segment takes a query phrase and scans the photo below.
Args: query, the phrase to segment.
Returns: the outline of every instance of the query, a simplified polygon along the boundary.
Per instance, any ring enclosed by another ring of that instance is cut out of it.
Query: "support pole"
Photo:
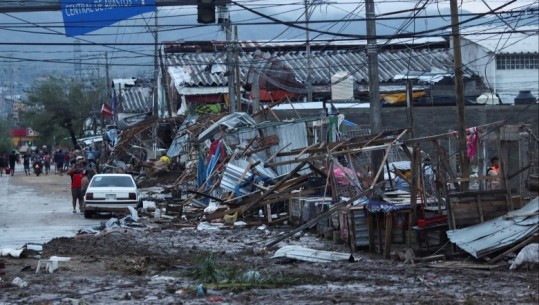
[[[470,175],[470,165],[469,160],[467,157],[465,123],[465,118],[464,107],[465,107],[462,62],[460,35],[458,11],[458,7],[457,0],[450,0],[453,47],[455,75],[455,82],[457,113],[459,148],[459,159],[461,178],[468,178]],[[462,190],[466,192],[469,188],[469,182],[462,182]]]
[[[366,0],[365,5],[366,5],[367,33],[367,46],[368,64],[369,86],[370,114],[370,129],[371,134],[379,134],[382,130],[382,115],[380,102],[379,85],[378,57],[377,50],[375,11],[374,0]],[[372,153],[372,169],[377,169],[381,167],[383,155],[381,151],[376,151]],[[381,182],[383,176],[379,178]],[[374,181],[375,184],[380,181]]]
[[[310,40],[309,21],[310,23],[309,7],[310,5],[309,0],[304,0],[305,10],[306,32],[306,45],[307,65],[306,80],[307,98],[307,102],[312,102],[313,100],[312,88],[311,67],[311,53]]]
[[[238,30],[237,26],[234,26],[234,70],[235,86],[236,94],[235,92],[236,100],[237,111],[241,112],[242,111],[241,102],[241,77],[240,70],[239,51]]]
[[[227,65],[227,79],[228,85],[229,107],[229,113],[234,113],[236,110],[235,85],[235,77],[233,55],[233,47],[230,18],[225,19],[225,27],[227,46],[227,59],[226,57]]]
[[[158,11],[156,8],[155,12],[154,25],[154,53],[154,77],[153,100],[153,115],[157,118],[159,118],[159,114],[158,91],[158,83],[159,85],[158,79],[159,75],[158,56]]]

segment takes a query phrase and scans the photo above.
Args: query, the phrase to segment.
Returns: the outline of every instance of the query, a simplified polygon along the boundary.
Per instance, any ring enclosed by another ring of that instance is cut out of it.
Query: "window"
[[[532,69],[539,69],[539,54],[503,54],[496,56],[496,66],[498,70],[511,70]]]
[[[133,181],[130,177],[120,176],[98,176],[92,180],[91,187],[134,187]]]

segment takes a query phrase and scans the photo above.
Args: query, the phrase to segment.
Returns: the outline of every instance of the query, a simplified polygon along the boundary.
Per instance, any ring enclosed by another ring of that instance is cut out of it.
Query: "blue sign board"
[[[155,10],[155,0],[61,0],[61,6],[66,36],[73,36],[82,35],[91,32],[137,15]]]

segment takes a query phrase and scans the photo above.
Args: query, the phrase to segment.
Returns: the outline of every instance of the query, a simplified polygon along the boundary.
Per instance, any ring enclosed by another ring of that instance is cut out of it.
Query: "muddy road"
[[[312,233],[287,240],[270,249],[260,248],[261,242],[291,229],[287,226],[266,228],[262,226],[228,227],[215,230],[201,230],[178,223],[156,223],[151,217],[142,217],[145,227],[108,229],[98,234],[74,235],[80,228],[106,219],[85,220],[81,214],[72,215],[64,177],[51,178],[51,186],[45,187],[41,184],[18,182],[16,186],[8,185],[8,191],[17,190],[24,184],[25,200],[44,207],[45,201],[36,198],[55,198],[63,200],[62,204],[50,203],[39,214],[51,209],[48,216],[22,217],[18,214],[35,208],[18,209],[2,207],[2,214],[8,212],[11,216],[2,215],[2,241],[10,239],[4,236],[15,223],[22,228],[30,225],[39,236],[36,240],[42,240],[50,235],[40,232],[60,232],[62,237],[52,238],[44,244],[42,258],[53,256],[70,257],[69,261],[59,263],[59,269],[52,273],[42,272],[36,273],[37,259],[31,256],[20,258],[3,257],[5,267],[0,284],[0,304],[438,304],[539,304],[539,279],[537,271],[520,270],[509,272],[508,265],[494,270],[477,270],[459,267],[445,268],[442,262],[412,264],[388,260],[366,252],[355,252],[353,263],[347,260],[327,263],[313,263],[281,258],[271,258],[277,249],[285,245],[299,245],[315,249],[349,253],[348,248],[317,237]],[[29,219],[42,219],[39,224],[19,224]],[[14,278],[20,278],[19,285],[11,284]],[[49,219],[64,218],[59,224]],[[465,257],[460,259],[478,265]],[[11,219],[18,216],[18,222]]]
[[[73,236],[81,227],[92,225],[96,221],[85,220],[81,213],[72,214],[70,183],[69,176],[61,176],[52,174],[36,176],[34,175],[26,176],[21,165],[18,165],[14,176],[3,175],[0,179],[0,248],[19,248],[28,243],[44,243],[55,237],[64,236]]]

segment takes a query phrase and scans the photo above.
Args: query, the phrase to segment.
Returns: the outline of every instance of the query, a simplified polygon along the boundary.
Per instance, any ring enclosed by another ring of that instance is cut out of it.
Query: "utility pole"
[[[241,102],[241,77],[240,70],[239,49],[238,30],[237,26],[234,26],[234,60],[235,82],[235,87],[236,93],[235,91],[236,101],[237,111],[241,112],[242,111]]]
[[[470,175],[470,164],[467,157],[466,140],[464,106],[465,108],[463,76],[462,65],[462,60],[460,36],[458,9],[457,0],[450,0],[452,34],[454,59],[455,81],[457,116],[459,147],[459,157],[461,173],[461,178],[468,178]],[[461,186],[461,191],[466,191],[469,187],[469,183],[463,182]]]
[[[154,35],[154,78],[153,99],[153,115],[157,118],[159,118],[158,91],[158,84],[159,84],[158,80],[159,76],[158,55],[158,11],[156,8],[155,12],[154,25],[153,37]]]
[[[382,116],[380,100],[379,85],[379,78],[377,46],[376,32],[374,0],[366,0],[365,4],[366,10],[367,40],[368,69],[369,81],[370,118],[370,129],[371,134],[379,134],[382,130]],[[372,152],[372,158],[371,162],[372,166],[372,171],[375,172],[382,166],[383,152],[377,150]],[[375,181],[372,183],[376,183],[379,181]]]
[[[227,65],[227,79],[228,85],[229,107],[229,113],[234,113],[236,110],[235,87],[235,76],[233,54],[233,47],[230,18],[225,19],[225,27],[227,46],[227,59],[226,57]]]
[[[110,99],[112,95],[111,94],[111,84],[109,74],[109,65],[108,56],[108,52],[105,52],[105,64],[106,80],[107,84],[106,86],[107,94],[107,98]]]
[[[310,37],[309,24],[310,20],[309,9],[309,4],[310,6],[309,0],[304,0],[305,10],[306,32],[306,44],[307,66],[307,76],[306,80],[307,94],[307,102],[312,102],[313,100],[312,89],[311,66],[312,65],[311,58]]]

